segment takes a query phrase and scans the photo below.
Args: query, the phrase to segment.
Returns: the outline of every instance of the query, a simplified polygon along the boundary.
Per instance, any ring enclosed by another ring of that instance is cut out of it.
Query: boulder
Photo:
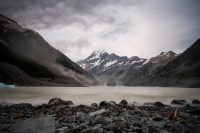
[[[105,107],[109,104],[105,101],[101,101],[99,104],[100,107]]]
[[[55,119],[53,117],[49,116],[45,117],[43,117],[37,118],[27,119],[23,121],[16,123],[15,123],[10,127],[9,131],[13,133],[55,133]]]
[[[154,106],[159,107],[166,107],[164,106],[166,105],[161,102],[156,102],[155,101]]]
[[[192,102],[194,104],[200,104],[200,101],[196,99],[193,99]]]
[[[126,106],[128,105],[128,103],[124,98],[119,104],[119,105]]]
[[[91,107],[93,107],[97,108],[98,106],[98,104],[97,103],[93,103],[92,102]]]
[[[188,102],[185,100],[173,100],[172,99],[171,104],[180,105],[184,105]]]
[[[101,110],[98,110],[89,114],[89,116],[94,116],[99,115],[105,112],[108,112],[104,109],[99,109]]]
[[[73,105],[73,102],[71,101],[66,101],[60,98],[53,98],[49,100],[48,104],[51,105]]]

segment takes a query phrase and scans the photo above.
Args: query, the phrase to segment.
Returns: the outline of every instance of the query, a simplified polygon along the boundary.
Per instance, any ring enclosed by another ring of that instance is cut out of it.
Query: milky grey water
[[[119,102],[123,99],[125,99],[129,102],[135,102],[139,104],[141,104],[145,102],[151,102],[160,101],[169,104],[171,100],[176,99],[184,99],[188,101],[189,103],[193,99],[200,99],[200,88],[187,88],[165,87],[119,87],[110,87],[100,86],[96,87],[97,86],[93,87],[17,87],[13,89],[0,89],[0,103],[4,102],[9,103],[17,103],[26,102],[30,103],[35,104],[47,103],[49,99],[53,98],[54,97],[58,97],[67,100],[71,100],[76,104],[84,104],[88,105],[94,102],[99,103],[99,102],[104,100],[109,101],[114,101]]]

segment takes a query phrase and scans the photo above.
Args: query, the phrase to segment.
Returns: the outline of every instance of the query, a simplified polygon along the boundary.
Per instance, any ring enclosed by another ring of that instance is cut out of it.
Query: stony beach
[[[15,104],[11,105],[0,105],[0,133],[11,133],[9,132],[17,133],[152,133],[156,132],[161,133],[200,133],[200,101],[196,99],[189,103],[184,100],[173,100],[170,105],[166,105],[160,102],[150,103],[145,103],[141,106],[137,106],[133,103],[129,103],[125,100],[123,100],[119,103],[115,103],[114,101],[108,101],[110,102],[103,101],[99,103],[94,103],[90,106],[84,105],[74,105],[72,101],[65,101],[59,98],[51,98],[47,104],[45,104],[34,106],[28,103]]]

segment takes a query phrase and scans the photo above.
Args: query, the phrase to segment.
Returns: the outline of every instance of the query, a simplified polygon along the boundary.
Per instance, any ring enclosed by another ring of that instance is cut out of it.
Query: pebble
[[[0,105],[0,132],[26,132],[30,133],[35,132],[44,132],[71,133],[75,132],[86,133],[92,132],[93,133],[97,132],[98,133],[109,133],[122,132],[120,133],[135,132],[139,133],[148,132],[159,132],[163,133],[176,132],[200,132],[200,123],[200,106],[185,105],[186,101],[182,100],[173,100],[173,102],[180,105],[184,104],[185,106],[176,107],[172,107],[164,104],[160,102],[156,102],[149,106],[135,106],[137,105],[130,106],[126,100],[123,100],[118,104],[113,101],[108,102],[104,101],[100,102],[99,105],[96,103],[91,104],[91,106],[83,105],[74,106],[72,101],[65,101],[59,98],[54,98],[48,101],[50,103],[37,106],[33,106],[27,103],[18,104],[7,106]],[[176,117],[174,117],[176,108],[178,108],[177,112]],[[198,102],[193,100],[193,104]]]

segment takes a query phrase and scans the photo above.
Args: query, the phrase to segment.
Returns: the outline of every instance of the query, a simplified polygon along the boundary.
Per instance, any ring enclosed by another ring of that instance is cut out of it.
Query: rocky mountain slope
[[[85,71],[59,51],[55,49],[51,46],[36,32],[32,30],[23,28],[14,21],[4,16],[0,15],[0,82],[9,83],[13,83],[17,85],[25,86],[39,86],[41,85],[46,86],[50,86],[54,85],[59,86],[75,86],[92,85],[96,83],[95,79],[92,75]]]
[[[157,69],[149,74],[144,74],[146,75],[141,76],[141,73],[137,74],[140,76],[134,76],[136,75],[133,70],[129,70],[126,74],[121,77],[123,84],[130,86],[140,85],[145,86],[171,86],[190,87],[200,87],[200,40],[197,40],[195,43],[184,52],[180,55],[170,61],[169,62],[162,65]],[[137,70],[136,73],[138,72]]]

